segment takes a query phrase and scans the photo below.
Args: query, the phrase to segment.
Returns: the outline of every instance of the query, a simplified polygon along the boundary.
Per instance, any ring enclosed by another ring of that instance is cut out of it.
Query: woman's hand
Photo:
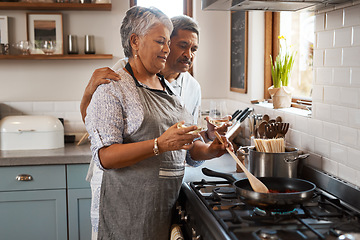
[[[172,126],[167,130],[159,137],[158,138],[158,145],[160,153],[168,151],[170,151],[182,149],[188,150],[192,148],[193,146],[193,140],[196,138],[200,137],[200,135],[195,133],[189,133],[192,131],[196,130],[197,128],[196,126],[184,127],[178,128],[178,124],[184,124],[184,121],[177,123]]]
[[[91,100],[93,94],[98,86],[102,84],[106,84],[111,82],[111,80],[116,80],[114,81],[120,80],[120,76],[111,69],[107,67],[103,67],[105,68],[100,68],[95,70],[88,84],[85,89],[80,105],[80,111],[82,116],[83,122],[85,122],[86,112],[86,110]]]

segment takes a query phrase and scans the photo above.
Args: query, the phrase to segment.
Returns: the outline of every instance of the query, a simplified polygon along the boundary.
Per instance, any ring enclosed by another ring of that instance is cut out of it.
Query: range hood
[[[202,0],[201,5],[202,10],[232,11],[244,10],[243,11],[253,10],[272,11],[300,11],[304,10],[309,11],[314,11],[329,8],[347,2],[352,2],[352,0]]]

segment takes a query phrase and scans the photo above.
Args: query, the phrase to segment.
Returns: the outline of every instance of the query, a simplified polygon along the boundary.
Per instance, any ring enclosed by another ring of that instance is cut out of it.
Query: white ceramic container
[[[64,128],[60,120],[52,116],[32,116],[8,116],[0,120],[0,150],[21,150],[44,149],[49,149],[64,148]]]

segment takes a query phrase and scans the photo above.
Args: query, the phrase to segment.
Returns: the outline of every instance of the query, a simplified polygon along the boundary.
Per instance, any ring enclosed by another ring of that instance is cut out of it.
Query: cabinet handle
[[[31,175],[27,174],[20,174],[16,176],[16,180],[19,181],[32,181],[33,179],[33,177]]]

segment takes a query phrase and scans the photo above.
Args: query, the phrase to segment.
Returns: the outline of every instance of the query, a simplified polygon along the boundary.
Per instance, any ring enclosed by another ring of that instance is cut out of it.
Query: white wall
[[[313,154],[308,163],[343,179],[360,186],[360,6],[359,1],[352,6],[316,14],[316,28],[317,44],[315,48],[315,79],[313,95],[314,107],[313,116],[301,115],[251,104],[257,113],[266,113],[273,117],[280,115],[285,122],[290,122],[291,126],[286,138],[287,143]],[[118,31],[121,21],[128,6],[128,1],[113,1],[113,10],[109,12],[64,12],[65,34],[77,34],[81,36],[87,34],[102,36],[96,47],[106,53],[114,53],[115,60],[96,60],[76,61],[60,60],[52,61],[34,60],[30,61],[0,60],[0,117],[15,114],[48,114],[65,118],[65,132],[70,133],[85,132],[78,109],[83,90],[92,72],[96,67],[109,66],[122,57],[121,47],[117,44],[120,38]],[[194,15],[201,27],[200,46],[194,68],[195,76],[201,84],[204,101],[213,98],[223,98],[228,100],[230,112],[250,106],[250,99],[262,99],[263,87],[263,64],[264,54],[263,50],[264,16],[263,12],[249,12],[249,26],[248,91],[247,95],[229,91],[230,75],[230,12],[200,11],[200,0],[194,0]],[[10,21],[11,38],[17,41],[25,38],[26,30],[22,27],[25,23],[24,11],[0,11],[0,15],[20,16]],[[246,128],[243,135],[248,136]]]
[[[194,75],[201,85],[203,98],[226,98],[228,90],[230,86],[230,15],[228,11],[201,11],[201,0],[196,0],[194,4],[194,18],[198,21],[200,28],[200,38],[199,49],[196,55],[194,66]]]
[[[230,54],[231,50],[230,43],[230,11],[201,11],[201,0],[196,0],[194,6],[194,17],[198,22],[200,26],[200,41],[199,48],[194,65],[194,76],[199,82],[202,88],[202,94],[204,99],[219,98],[224,98],[248,102],[252,99],[263,99],[263,86],[264,72],[263,68],[264,60],[264,12],[258,11],[249,12],[248,30],[248,81],[247,94],[241,94],[230,91]]]
[[[315,47],[314,68],[313,111],[312,116],[308,116],[306,111],[273,110],[272,108],[249,104],[251,99],[262,99],[264,89],[263,85],[264,45],[263,41],[264,31],[264,16],[263,12],[250,11],[249,15],[248,94],[235,93],[229,90],[230,75],[228,67],[230,63],[230,13],[224,12],[204,12],[199,10],[200,5],[197,1],[196,17],[202,27],[200,47],[195,68],[195,76],[201,84],[203,91],[203,101],[206,105],[208,99],[217,98],[224,98],[228,100],[231,112],[238,108],[243,109],[248,106],[254,107],[256,113],[268,114],[272,117],[281,116],[283,121],[290,122],[290,129],[286,138],[287,143],[312,154],[307,163],[356,185],[360,187],[360,5],[358,1],[333,10],[328,10],[316,14],[316,24],[315,31],[317,42]],[[249,137],[247,122],[245,122],[243,136]],[[203,38],[211,39],[204,44]],[[217,43],[212,42],[213,38],[217,39]],[[207,26],[204,33],[203,25]],[[244,143],[249,144],[248,138]],[[218,81],[221,74],[222,80]]]
[[[110,53],[114,54],[114,60],[4,60],[0,60],[0,101],[79,101],[82,96],[83,90],[91,76],[92,71],[96,68],[106,66],[110,66],[123,56],[120,40],[119,28],[125,12],[129,6],[129,1],[113,1],[113,7],[112,11],[63,11],[63,23],[65,46],[65,51],[67,44],[66,37],[69,33],[78,35],[80,53],[83,53],[84,43],[84,35],[89,34],[95,35],[96,53]],[[31,11],[19,11],[1,10],[0,15],[5,15],[9,17],[9,41],[13,43],[26,39],[26,13]]]
[[[313,119],[307,122],[308,126],[305,132],[314,140],[314,151],[323,156],[322,167],[325,170],[360,186],[360,5],[358,1],[358,5],[332,11],[321,13],[316,15],[316,25],[315,30],[317,42],[314,53],[314,64],[315,72],[314,95],[313,99],[314,105]],[[303,138],[307,135],[298,134]]]

